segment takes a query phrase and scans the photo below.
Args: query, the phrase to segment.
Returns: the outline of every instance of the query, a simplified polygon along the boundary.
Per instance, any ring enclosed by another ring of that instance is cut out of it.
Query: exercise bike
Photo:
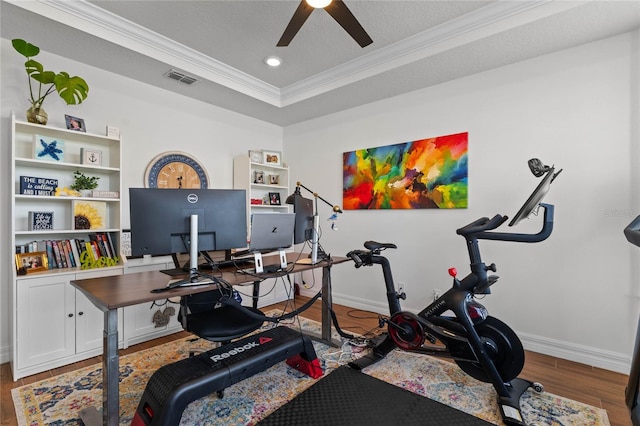
[[[395,349],[451,358],[464,372],[481,381],[492,383],[498,395],[502,418],[507,425],[525,425],[521,414],[519,401],[522,394],[530,387],[539,393],[544,390],[541,384],[517,378],[524,365],[525,351],[517,335],[503,322],[489,315],[487,309],[473,298],[491,293],[490,287],[497,282],[499,276],[487,274],[497,270],[495,264],[486,265],[481,258],[478,240],[490,240],[535,243],[548,239],[553,229],[554,205],[540,203],[552,183],[561,170],[556,172],[554,166],[547,166],[537,159],[531,159],[528,164],[535,177],[545,176],[509,224],[513,226],[541,208],[545,210],[542,231],[535,234],[507,233],[493,231],[509,219],[499,214],[491,218],[483,217],[457,230],[457,234],[465,238],[469,255],[471,273],[462,279],[458,279],[455,268],[448,269],[454,283],[451,288],[417,314],[401,310],[400,299],[405,299],[406,294],[396,292],[388,259],[380,253],[385,250],[397,248],[395,244],[370,241],[364,243],[365,250],[353,250],[346,255],[354,261],[356,268],[377,264],[382,266],[390,317],[381,321],[381,327],[386,323],[387,329],[368,355],[350,363],[351,368],[362,369],[384,358],[391,350]],[[452,312],[453,316],[443,315]]]

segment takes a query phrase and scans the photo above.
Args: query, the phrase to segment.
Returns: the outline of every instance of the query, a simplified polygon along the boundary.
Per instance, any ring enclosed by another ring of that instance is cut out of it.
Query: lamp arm
[[[315,192],[311,190],[305,186],[300,182],[297,182],[297,186],[301,187],[308,191],[308,192],[312,193],[315,198],[319,199],[325,203],[332,208],[334,212],[338,213],[342,213],[342,211],[339,206],[335,205],[332,204],[322,197],[320,196]],[[316,206],[316,210],[317,212],[317,208]]]

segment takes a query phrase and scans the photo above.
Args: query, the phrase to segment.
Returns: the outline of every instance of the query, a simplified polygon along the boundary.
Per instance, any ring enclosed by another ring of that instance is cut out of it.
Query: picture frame
[[[272,205],[281,205],[280,193],[276,192],[269,192],[269,204]]]
[[[81,164],[96,166],[102,166],[102,151],[93,149],[85,148],[81,148]]]
[[[81,132],[86,132],[86,129],[84,121],[82,118],[80,118],[65,114],[65,118],[66,128],[69,130]]]
[[[279,183],[279,175],[277,174],[270,174],[269,177],[269,184],[274,185],[278,185]]]
[[[258,184],[263,184],[265,183],[264,176],[264,172],[261,170],[255,170],[254,173],[254,179],[253,183]]]
[[[48,270],[48,259],[45,251],[39,252],[21,253],[15,255],[16,267],[19,274],[29,273],[43,271]]]
[[[263,159],[263,163],[270,166],[281,166],[282,162],[281,156],[281,152],[279,151],[262,151]]]
[[[262,164],[263,162],[263,155],[262,151],[254,150],[249,150],[248,153],[250,160],[250,162],[255,163]]]
[[[62,139],[49,137],[36,134],[34,136],[34,159],[38,160],[62,163],[65,161],[65,141]]]
[[[107,228],[108,221],[107,214],[107,203],[104,201],[74,200],[72,202],[72,225],[74,230],[84,229],[99,230]]]

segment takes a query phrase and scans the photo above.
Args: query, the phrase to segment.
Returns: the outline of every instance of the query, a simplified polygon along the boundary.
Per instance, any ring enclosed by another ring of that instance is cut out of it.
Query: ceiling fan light
[[[309,4],[309,6],[316,8],[324,8],[330,4],[332,0],[306,0],[307,4]]]
[[[268,65],[272,67],[276,67],[280,66],[282,62],[281,58],[280,58],[276,56],[269,56],[264,59],[264,62]]]

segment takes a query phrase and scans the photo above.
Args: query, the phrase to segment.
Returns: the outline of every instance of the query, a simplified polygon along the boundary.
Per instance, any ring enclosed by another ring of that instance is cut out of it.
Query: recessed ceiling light
[[[315,8],[324,8],[330,4],[332,0],[306,0],[307,3],[311,6]]]
[[[266,64],[272,67],[276,67],[280,66],[282,62],[281,58],[274,56],[268,56],[270,57],[266,57],[264,61],[265,61]]]

